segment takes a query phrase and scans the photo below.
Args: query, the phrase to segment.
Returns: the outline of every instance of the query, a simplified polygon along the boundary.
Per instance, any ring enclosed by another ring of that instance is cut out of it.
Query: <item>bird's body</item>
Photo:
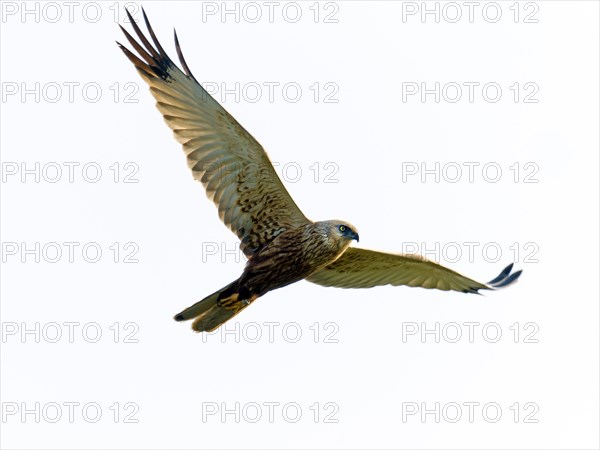
[[[176,316],[176,320],[184,320],[197,317],[192,327],[197,331],[212,331],[213,325],[211,314],[218,314],[222,307],[230,312],[221,311],[222,317],[233,316],[252,303],[256,299],[270,291],[281,288],[306,278],[338,259],[348,247],[352,238],[348,238],[338,231],[340,226],[353,231],[353,227],[345,222],[337,221],[310,223],[283,231],[270,242],[258,250],[249,258],[242,274],[237,280]],[[209,304],[212,300],[213,306],[209,314],[197,314],[202,303]]]
[[[333,230],[328,230],[343,222],[339,221],[328,221],[330,222],[309,223],[303,226],[284,231],[263,248],[257,251],[248,261],[244,271],[240,278],[240,284],[246,287],[252,294],[263,295],[269,291],[283,287],[305,278],[320,269],[334,262],[350,245],[351,239],[345,237]],[[344,226],[352,229],[350,225],[344,222]]]
[[[320,285],[347,288],[365,288],[390,284],[467,292],[504,287],[517,279],[522,271],[511,273],[512,264],[488,284],[480,283],[421,257],[413,255],[397,255],[350,247],[351,242],[359,239],[355,226],[340,220],[313,222],[306,218],[282,184],[262,146],[214,99],[202,87],[191,73],[183,57],[176,34],[175,39],[176,49],[185,74],[170,59],[158,41],[144,12],[144,19],[154,46],[148,41],[128,12],[130,21],[140,41],[136,40],[121,27],[128,40],[140,57],[118,44],[147,83],[166,122],[182,146],[194,178],[203,184],[208,195],[218,207],[219,217],[240,238],[240,247],[249,260],[239,278],[176,315],[177,321],[194,319],[192,327],[195,331],[211,331],[223,324],[264,294],[304,279]]]

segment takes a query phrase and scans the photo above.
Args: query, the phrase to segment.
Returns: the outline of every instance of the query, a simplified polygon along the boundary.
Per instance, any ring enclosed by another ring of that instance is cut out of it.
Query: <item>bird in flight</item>
[[[129,20],[139,41],[120,26],[126,38],[139,57],[121,44],[116,42],[148,84],[167,125],[171,128],[177,141],[181,143],[194,178],[202,183],[208,196],[218,208],[219,217],[241,241],[240,247],[248,260],[239,278],[176,315],[175,321],[193,320],[192,329],[198,332],[214,330],[236,315],[266,293],[304,279],[322,286],[346,288],[368,288],[385,285],[398,285],[474,293],[480,290],[494,290],[511,284],[520,276],[521,271],[512,272],[513,264],[505,268],[500,275],[486,284],[475,281],[445,267],[414,254],[393,254],[351,247],[351,242],[360,238],[355,226],[341,220],[311,221],[301,211],[283,185],[263,148],[199,83],[188,68],[175,33],[175,47],[183,71],[171,60],[159,42],[143,10],[141,10],[152,45],[127,10]]]

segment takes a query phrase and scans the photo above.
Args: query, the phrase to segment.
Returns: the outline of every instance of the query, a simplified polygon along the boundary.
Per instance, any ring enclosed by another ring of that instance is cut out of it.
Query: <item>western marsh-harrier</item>
[[[240,239],[242,250],[248,259],[244,271],[238,279],[174,316],[177,321],[195,319],[191,327],[196,331],[212,331],[233,317],[262,295],[303,279],[320,285],[347,288],[367,288],[390,284],[474,293],[484,289],[496,289],[514,283],[522,271],[512,272],[512,264],[505,268],[498,277],[486,284],[475,281],[420,256],[393,254],[349,247],[352,240],[358,241],[359,235],[354,225],[338,220],[313,222],[305,217],[282,184],[261,145],[213,98],[203,88],[191,73],[183,57],[176,34],[175,46],[183,71],[176,66],[159,43],[144,11],[143,15],[152,45],[127,12],[139,42],[121,27],[127,39],[139,56],[117,43],[147,83],[167,124],[173,131],[176,139],[181,143],[194,178],[202,182],[210,199],[217,205],[220,218]]]

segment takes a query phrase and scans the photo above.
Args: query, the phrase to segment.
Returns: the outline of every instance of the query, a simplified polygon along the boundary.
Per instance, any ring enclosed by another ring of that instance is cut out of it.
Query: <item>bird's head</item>
[[[324,230],[329,237],[338,242],[343,243],[348,246],[352,240],[359,241],[359,234],[354,226],[346,222],[339,220],[331,220],[327,221],[320,222]]]

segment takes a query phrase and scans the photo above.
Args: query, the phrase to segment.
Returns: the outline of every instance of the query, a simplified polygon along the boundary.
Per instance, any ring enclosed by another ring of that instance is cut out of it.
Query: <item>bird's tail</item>
[[[192,325],[192,329],[197,332],[201,332],[205,331],[209,332],[214,330],[246,308],[258,296],[253,296],[248,299],[241,299],[238,284],[238,279],[223,288],[217,291],[191,306],[174,316],[174,320],[181,321],[195,319]]]

